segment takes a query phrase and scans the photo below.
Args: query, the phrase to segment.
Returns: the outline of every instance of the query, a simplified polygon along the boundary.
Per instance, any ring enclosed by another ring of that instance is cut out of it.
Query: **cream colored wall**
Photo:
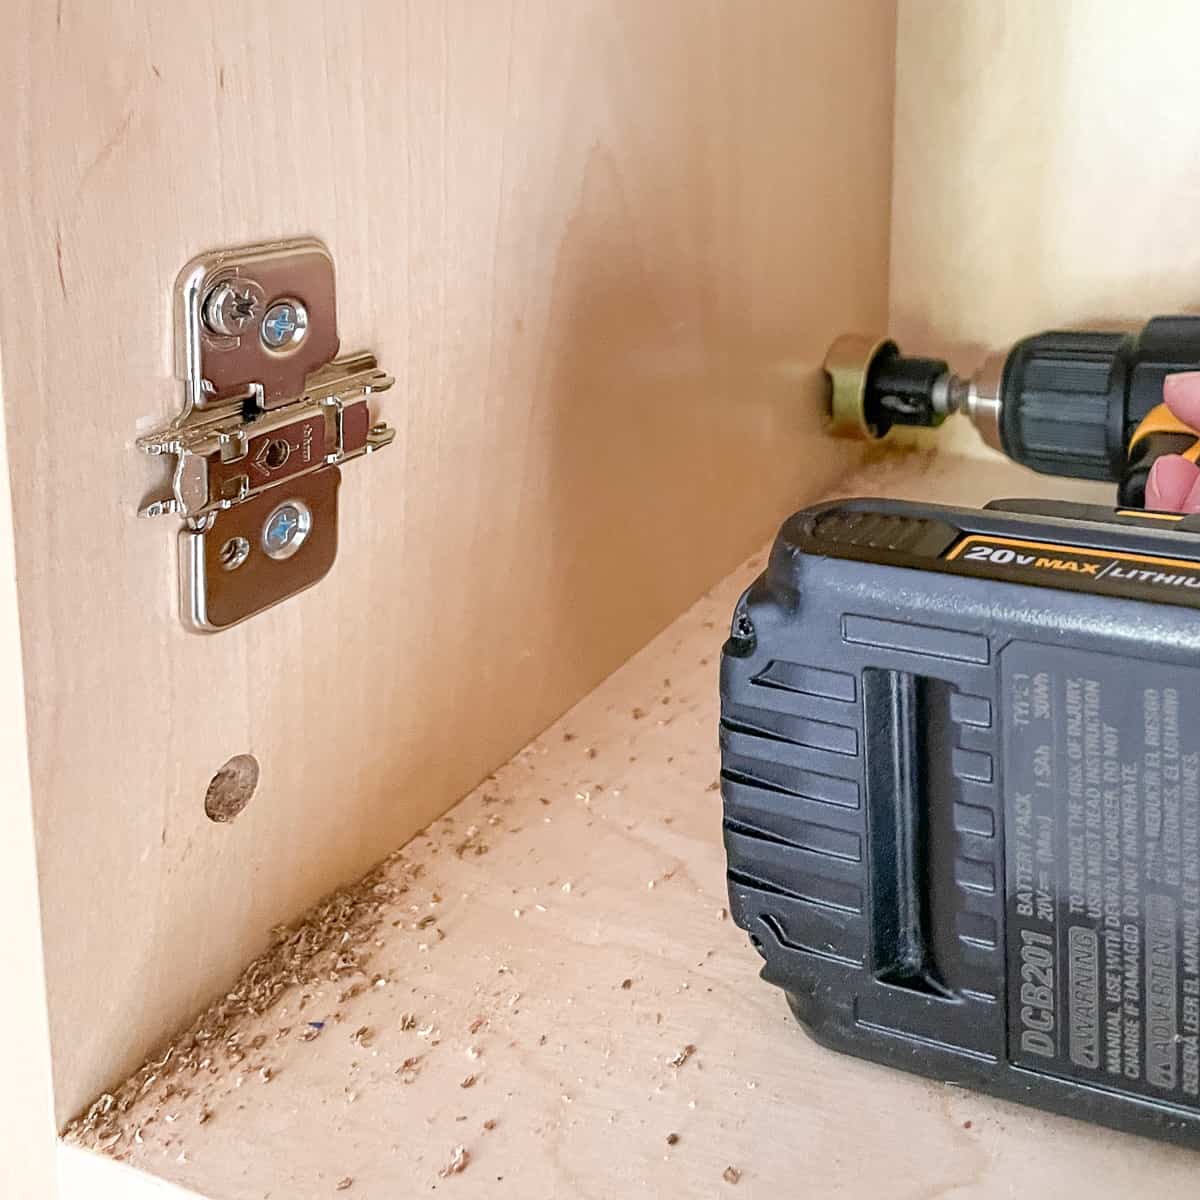
[[[0,46],[0,170],[9,184],[0,218],[0,324],[31,766],[58,1119],[69,1117],[226,985],[278,923],[411,836],[588,690],[761,541],[787,512],[840,475],[860,451],[822,441],[821,355],[841,328],[885,322],[894,16],[890,2],[627,0],[418,1],[256,4],[59,3],[13,0]],[[133,450],[135,432],[175,412],[181,389],[171,377],[170,289],[178,267],[204,249],[305,232],[325,238],[336,257],[344,348],[372,348],[398,381],[381,406],[399,434],[388,453],[345,472],[340,560],[320,586],[239,628],[205,639],[183,633],[176,620],[174,528],[133,517],[158,470]],[[262,786],[237,822],[217,827],[201,811],[206,782],[226,757],[245,751],[262,761]]]
[[[890,286],[890,329],[906,348],[943,351],[970,367],[986,347],[1003,347],[1025,334],[1052,327],[1135,324],[1159,312],[1195,310],[1200,303],[1200,71],[1200,6],[1187,0],[1134,4],[1119,0],[901,0],[899,7]],[[974,432],[964,428],[950,447],[978,448]]]

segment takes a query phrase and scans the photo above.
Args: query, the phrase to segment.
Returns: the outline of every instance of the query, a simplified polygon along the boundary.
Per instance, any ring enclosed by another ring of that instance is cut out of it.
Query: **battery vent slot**
[[[815,515],[808,533],[822,541],[874,550],[912,551],[938,523],[922,518],[899,514],[846,509],[836,509]]]
[[[930,894],[933,864],[928,806],[929,753],[933,748],[927,745],[930,702],[950,688],[945,683],[906,672],[874,668],[863,671],[866,767],[866,805],[869,870],[870,958],[872,972],[880,981],[931,996],[953,997],[937,963]]]

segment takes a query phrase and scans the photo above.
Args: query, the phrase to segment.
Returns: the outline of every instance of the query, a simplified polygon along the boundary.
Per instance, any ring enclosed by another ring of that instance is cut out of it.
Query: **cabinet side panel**
[[[10,492],[7,482],[7,447],[4,425],[0,422],[0,760],[4,765],[4,778],[0,791],[5,821],[0,842],[0,959],[5,965],[5,978],[0,993],[0,1027],[8,1032],[4,1054],[4,1084],[0,1094],[0,1173],[9,1195],[53,1198],[56,1194],[55,1137],[52,1102],[51,1061],[41,934],[33,817],[27,749],[25,709]],[[0,359],[0,407],[4,401],[3,363]]]
[[[840,475],[858,451],[822,439],[820,361],[829,339],[845,327],[879,328],[885,314],[894,32],[892,5],[871,0],[697,5],[690,0],[502,3],[293,0],[283,21],[272,6],[20,3],[0,51],[4,175],[12,184],[0,221],[0,332],[8,373],[8,418],[32,774],[59,1119],[69,1117],[220,991],[278,923],[410,837],[610,671],[767,535],[782,516]],[[133,515],[161,474],[133,451],[133,435],[175,411],[169,296],[176,269],[203,249],[305,232],[325,239],[337,261],[342,347],[373,349],[398,382],[380,404],[399,434],[389,451],[344,472],[339,560],[320,585],[242,626],[207,639],[185,634],[176,622],[174,529]],[[259,791],[230,825],[205,818],[204,789],[222,762],[248,752],[261,763]]]

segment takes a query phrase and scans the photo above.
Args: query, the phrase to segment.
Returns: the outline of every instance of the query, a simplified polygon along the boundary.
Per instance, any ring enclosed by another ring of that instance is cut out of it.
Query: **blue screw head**
[[[274,303],[264,315],[261,326],[261,337],[264,344],[272,350],[283,350],[293,346],[303,339],[307,329],[307,314],[303,306],[296,302],[285,300]]]
[[[283,502],[273,510],[264,524],[262,534],[263,551],[270,557],[276,559],[285,559],[296,553],[307,536],[312,524],[311,510],[301,500]]]

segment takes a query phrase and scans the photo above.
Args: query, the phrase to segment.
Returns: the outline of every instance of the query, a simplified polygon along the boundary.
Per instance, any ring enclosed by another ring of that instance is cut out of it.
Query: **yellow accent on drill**
[[[1117,509],[1115,515],[1122,517],[1173,522],[1178,522],[1184,520],[1185,514],[1133,509]]]
[[[1200,462],[1200,433],[1178,418],[1163,402],[1149,412],[1136,429],[1129,443],[1130,454],[1142,439],[1156,434],[1189,435],[1194,439],[1193,444],[1181,455],[1193,463]]]

